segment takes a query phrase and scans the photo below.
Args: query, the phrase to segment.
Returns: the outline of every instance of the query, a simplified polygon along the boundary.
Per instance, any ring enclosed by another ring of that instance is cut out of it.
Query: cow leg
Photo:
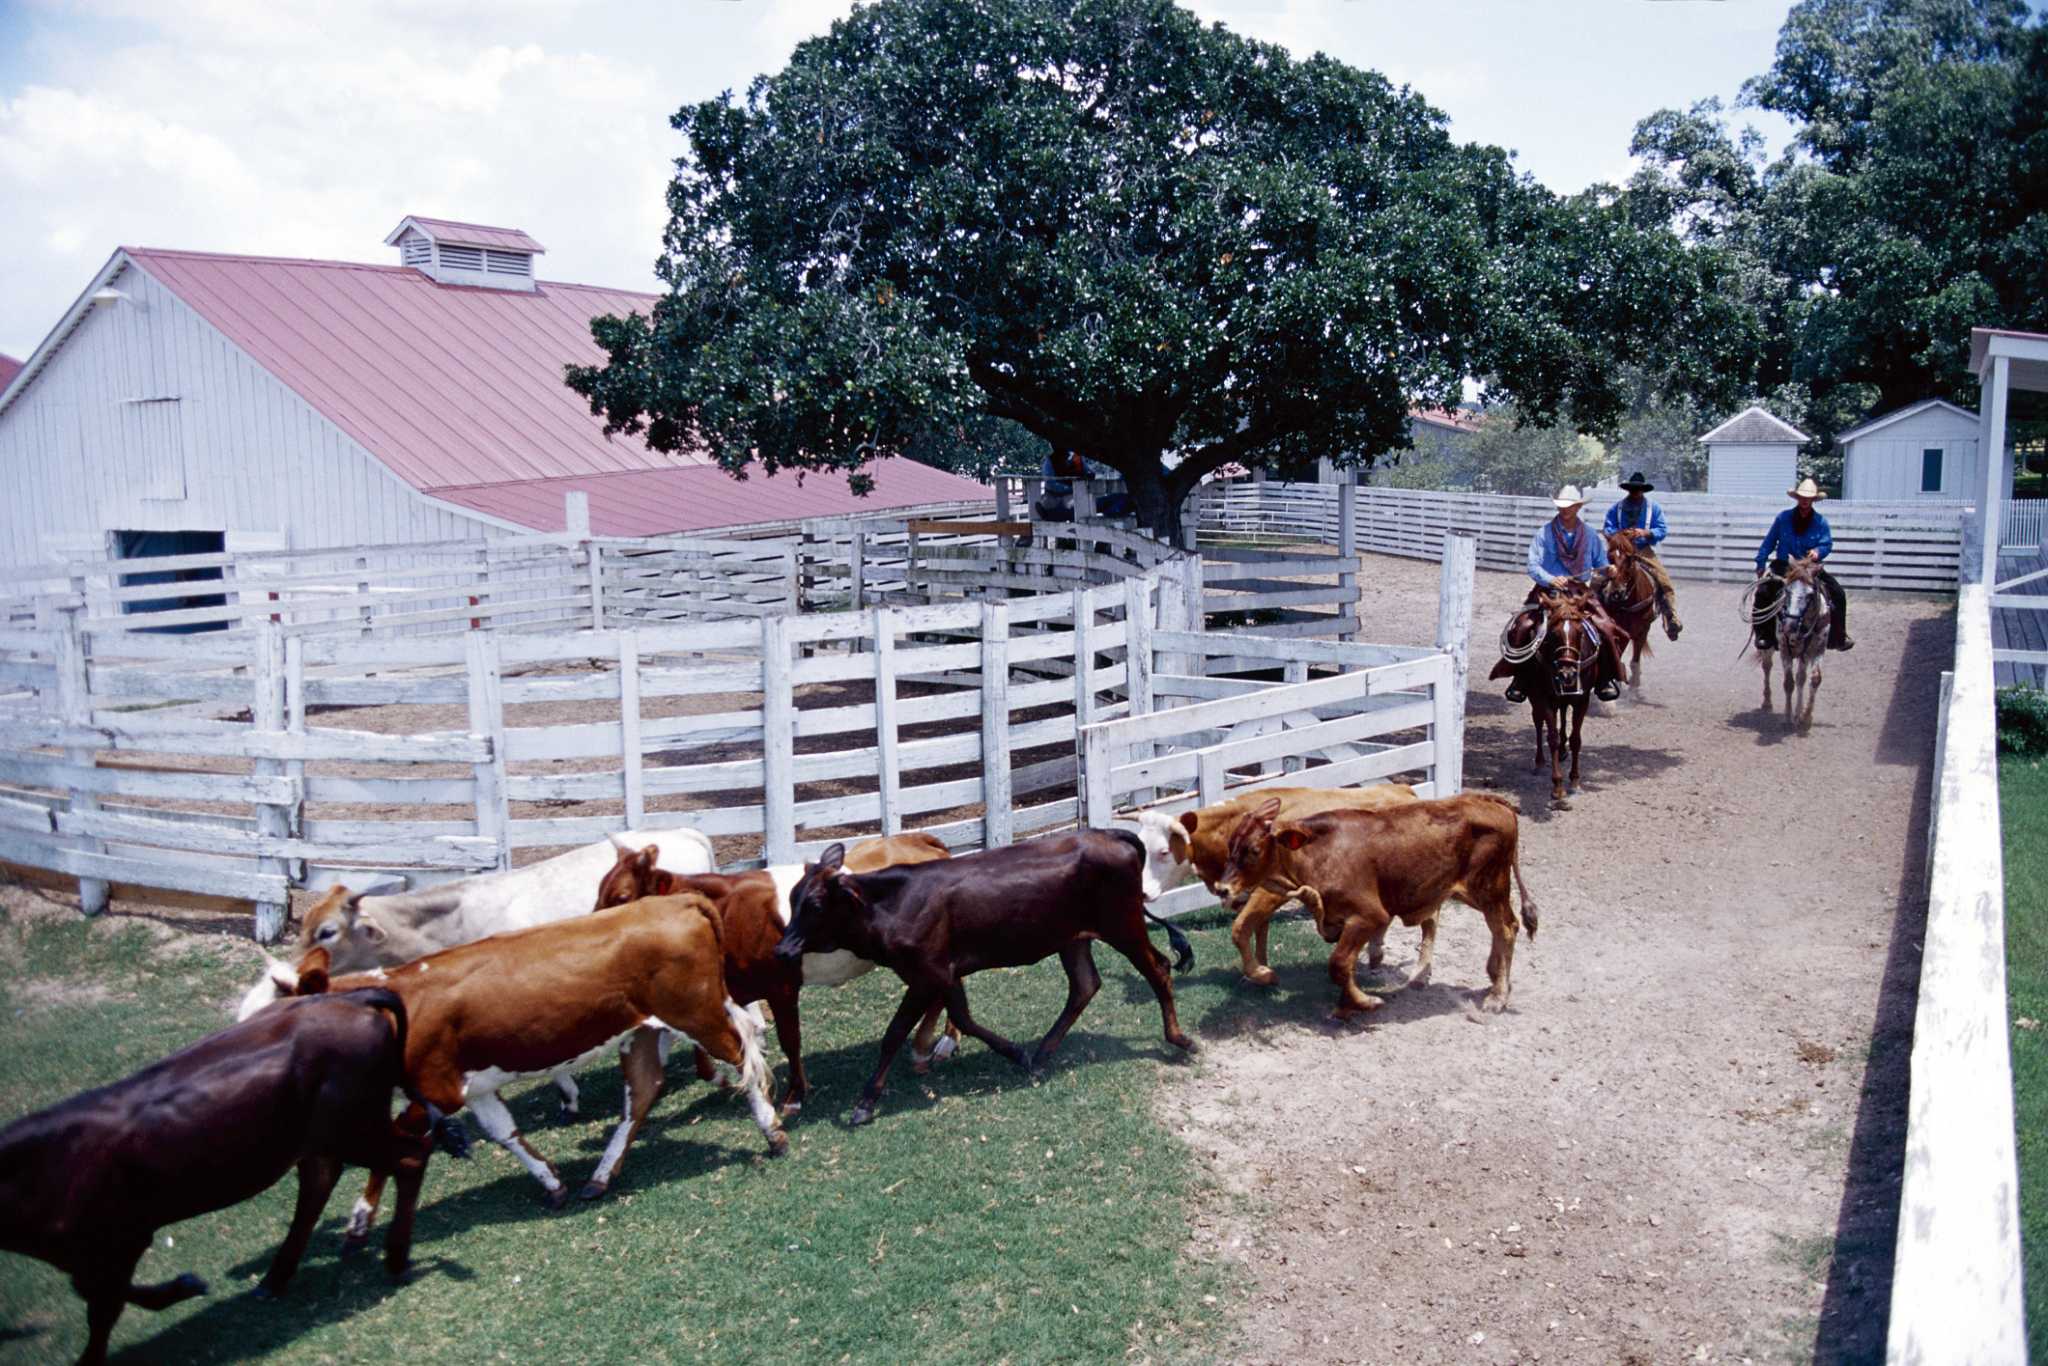
[[[769,1004],[779,1044],[789,1064],[789,1085],[780,1105],[780,1113],[785,1118],[792,1118],[800,1114],[808,1094],[808,1084],[802,1058],[801,1024],[796,990],[770,997]]]
[[[535,1151],[519,1132],[512,1116],[498,1095],[493,1092],[470,1093],[466,1102],[487,1136],[511,1153],[542,1185],[549,1208],[560,1209],[567,1199],[568,1192],[554,1166]]]
[[[1355,969],[1359,955],[1374,934],[1385,932],[1390,918],[1375,907],[1362,914],[1355,914],[1346,921],[1329,962],[1329,976],[1340,992],[1335,1014],[1341,1019],[1378,1008],[1382,1003],[1381,999],[1362,992],[1355,982]]]
[[[876,1106],[883,1092],[888,1071],[894,1057],[918,1020],[933,1002],[935,994],[931,988],[911,986],[907,990],[882,1038],[877,1066],[849,1117],[849,1123],[855,1126],[864,1125],[872,1120]]]
[[[298,1165],[299,1182],[294,1215],[286,1237],[256,1293],[259,1298],[275,1298],[283,1294],[299,1265],[314,1227],[343,1170],[343,1162],[337,1157],[325,1153],[306,1156]]]
[[[934,1001],[921,1020],[911,1041],[913,1072],[920,1074],[928,1072],[932,1063],[945,1061],[957,1052],[960,1032],[946,1017],[943,1001]]]
[[[693,1057],[695,1074],[701,1082],[715,1085],[722,1089],[730,1089],[730,1080],[719,1073],[711,1056],[702,1046],[694,1046]]]
[[[363,1190],[352,1208],[340,1252],[344,1257],[352,1255],[366,1246],[381,1200],[387,1174],[381,1170],[372,1170],[367,1179]]]
[[[728,997],[723,999],[717,1014],[702,1013],[693,1020],[693,1031],[700,1046],[736,1073],[736,1087],[742,1094],[757,1125],[768,1144],[771,1157],[786,1154],[789,1144],[772,1097],[772,1079],[760,1046],[762,1028],[757,1011],[740,1006]]]
[[[431,1135],[425,1129],[425,1115],[420,1114],[421,1131],[415,1134],[401,1128],[394,1137],[394,1147],[399,1149],[394,1165],[397,1193],[392,1224],[386,1240],[385,1264],[387,1273],[395,1278],[404,1276],[409,1268],[417,1204],[432,1147]],[[413,1112],[409,1111],[399,1121],[401,1127]]]
[[[1433,956],[1440,911],[1432,913],[1420,923],[1421,939],[1416,966],[1403,986],[1410,989],[1425,986],[1430,982],[1433,969]],[[1384,938],[1383,934],[1375,939],[1375,944]]]
[[[106,1360],[111,1333],[126,1304],[125,1288],[118,1282],[96,1282],[89,1287],[74,1280],[74,1286],[85,1302],[87,1312],[88,1342],[79,1359],[79,1366],[101,1366]],[[139,1255],[128,1263],[128,1270],[132,1273],[134,1262],[139,1260]]]
[[[1383,929],[1369,940],[1367,946],[1367,964],[1369,969],[1379,968],[1384,963],[1385,951],[1386,930]]]
[[[949,1018],[965,1034],[981,1040],[985,1045],[1017,1065],[1028,1070],[1032,1065],[1030,1056],[1016,1043],[982,1026],[972,1018],[962,983],[956,978],[946,986],[943,998]]]
[[[1511,987],[1510,980],[1517,926],[1510,900],[1507,878],[1504,869],[1498,888],[1486,896],[1486,905],[1481,909],[1491,932],[1492,944],[1487,967],[1491,987],[1481,1003],[1481,1009],[1491,1013],[1501,1013],[1507,1008]]]
[[[1268,924],[1285,899],[1261,887],[1254,890],[1234,920],[1231,933],[1232,939],[1240,954],[1243,973],[1254,985],[1271,986],[1278,980],[1276,974],[1266,965],[1263,940]]]
[[[185,1300],[207,1294],[209,1287],[205,1281],[193,1273],[187,1272],[167,1281],[129,1286],[125,1298],[127,1303],[152,1311],[160,1311]]]
[[[1147,932],[1141,912],[1131,917],[1136,923],[1128,933],[1107,942],[1137,969],[1154,991],[1162,1012],[1163,1034],[1167,1042],[1183,1050],[1193,1051],[1195,1044],[1179,1027],[1170,968],[1166,958],[1154,947]]]
[[[1090,941],[1077,940],[1061,948],[1060,957],[1069,981],[1069,994],[1063,1010],[1036,1048],[1029,1064],[1034,1071],[1043,1068],[1100,987],[1100,977],[1093,962]]]
[[[664,1077],[654,1031],[642,1029],[634,1032],[622,1049],[621,1067],[623,1087],[622,1116],[592,1177],[579,1192],[580,1198],[587,1201],[604,1197],[622,1162],[626,1152],[663,1088]],[[778,1012],[778,1027],[783,1016]]]
[[[579,1116],[580,1104],[580,1090],[578,1084],[567,1070],[559,1070],[553,1074],[551,1080],[559,1095],[558,1118],[561,1122],[568,1122]]]

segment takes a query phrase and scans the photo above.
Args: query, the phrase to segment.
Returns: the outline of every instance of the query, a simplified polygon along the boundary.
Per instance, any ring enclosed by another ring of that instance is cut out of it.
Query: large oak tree
[[[880,0],[798,47],[785,70],[673,117],[689,146],[677,165],[659,270],[670,291],[648,316],[602,319],[594,330],[609,360],[569,375],[613,431],[641,434],[656,450],[707,449],[726,468],[847,468],[1000,418],[1119,469],[1147,526],[1172,533],[1182,498],[1204,474],[1227,462],[1288,468],[1327,454],[1351,461],[1405,445],[1410,402],[1455,403],[1469,374],[1532,420],[1608,431],[1624,411],[1616,363],[1636,361],[1689,386],[1739,385],[1754,328],[1722,287],[1726,260],[1628,214],[1610,193],[1561,200],[1516,171],[1505,152],[1455,143],[1421,95],[1320,55],[1303,60],[1213,26],[1162,0]]]

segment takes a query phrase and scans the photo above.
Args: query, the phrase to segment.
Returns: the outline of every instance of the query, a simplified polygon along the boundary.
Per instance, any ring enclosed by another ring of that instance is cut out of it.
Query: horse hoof
[[[875,1112],[874,1107],[864,1104],[855,1107],[850,1113],[848,1119],[850,1127],[860,1127],[872,1122]]]
[[[578,1192],[578,1198],[586,1202],[593,1201],[603,1198],[608,1192],[608,1183],[603,1183],[593,1180],[584,1185]]]
[[[558,1185],[545,1192],[543,1199],[548,1209],[559,1212],[566,1204],[569,1197],[569,1192],[566,1185]]]
[[[1562,811],[1572,809],[1573,804],[1569,798],[1561,795],[1553,795],[1550,803],[1551,809]]]

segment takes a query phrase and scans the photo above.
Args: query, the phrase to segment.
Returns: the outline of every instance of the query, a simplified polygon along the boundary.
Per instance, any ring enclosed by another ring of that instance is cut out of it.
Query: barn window
[[[1944,452],[1942,448],[1925,448],[1922,453],[1922,464],[1920,488],[1922,492],[1940,492],[1942,488],[1943,464]]]
[[[526,253],[486,249],[484,255],[487,272],[492,274],[515,275],[521,276],[530,275],[532,270],[532,256]]]
[[[484,253],[481,248],[440,243],[438,247],[441,265],[445,268],[479,271],[484,269]]]
[[[128,597],[120,603],[123,614],[194,611],[226,607],[227,597],[202,585],[218,587],[224,577],[218,564],[190,565],[189,558],[218,557],[223,553],[225,537],[222,531],[195,531],[121,530],[113,533],[117,559],[127,560],[166,558],[169,569],[120,574],[119,583],[122,588],[164,585],[160,595]],[[183,634],[229,629],[228,620],[181,621],[164,627],[139,628],[153,632]]]
[[[431,265],[433,245],[429,239],[422,235],[414,233],[404,238],[401,244],[401,261],[403,265],[415,267],[423,270]]]

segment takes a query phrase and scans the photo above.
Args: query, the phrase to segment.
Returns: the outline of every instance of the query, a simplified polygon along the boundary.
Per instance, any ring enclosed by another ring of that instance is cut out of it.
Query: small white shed
[[[1797,450],[1811,438],[1757,406],[1752,406],[1697,439],[1708,448],[1708,494],[1780,497],[1797,482]]]
[[[1983,493],[1983,475],[1978,453],[1981,426],[1979,416],[1943,400],[1929,399],[1874,418],[1836,437],[1844,455],[1843,498],[1867,501],[1911,501],[1918,500],[1973,501]],[[2010,497],[2011,475],[2007,469],[2004,494]]]

